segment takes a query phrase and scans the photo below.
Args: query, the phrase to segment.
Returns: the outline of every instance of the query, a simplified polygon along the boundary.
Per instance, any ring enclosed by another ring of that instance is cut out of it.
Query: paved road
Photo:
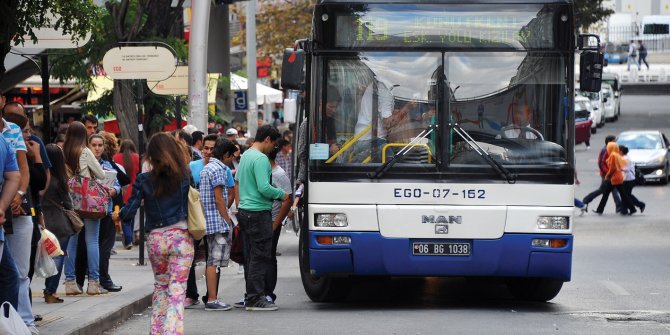
[[[352,300],[342,304],[320,304],[310,302],[302,290],[297,267],[297,238],[287,233],[281,237],[280,277],[278,287],[278,312],[248,312],[237,310],[226,312],[206,312],[201,309],[186,310],[186,334],[460,334],[670,334],[670,223],[668,217],[670,186],[651,185],[635,188],[636,195],[648,204],[645,213],[629,217],[616,216],[611,202],[602,217],[591,214],[576,218],[573,280],[565,284],[561,293],[549,303],[526,303],[512,300],[501,284],[469,281],[458,278],[412,278],[363,283],[352,295]],[[623,98],[621,121],[608,124],[594,135],[590,151],[580,144],[577,149],[578,170],[582,185],[575,190],[580,198],[598,186],[599,180],[594,160],[606,134],[617,134],[621,131],[636,128],[660,129],[670,135],[670,96],[631,96]],[[243,291],[243,277],[236,274],[236,268],[224,269],[221,297],[230,304],[240,298]],[[119,326],[108,334],[147,334],[148,311]],[[201,293],[205,282],[199,281]]]

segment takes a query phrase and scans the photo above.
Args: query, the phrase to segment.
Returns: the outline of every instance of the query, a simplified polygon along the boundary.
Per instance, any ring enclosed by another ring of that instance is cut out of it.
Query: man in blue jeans
[[[0,135],[0,169],[2,169],[2,173],[0,173],[0,274],[0,303],[7,301],[16,309],[18,308],[19,278],[18,270],[15,264],[10,251],[5,242],[3,226],[7,216],[6,211],[19,188],[20,175],[15,155],[4,138]]]
[[[280,135],[277,129],[268,125],[259,127],[253,145],[242,155],[235,178],[239,186],[239,201],[238,220],[241,232],[244,237],[244,248],[246,293],[245,308],[250,311],[274,311],[279,308],[272,302],[265,299],[269,293],[266,284],[266,278],[272,262],[272,243],[273,237],[271,209],[273,200],[283,200],[288,197],[288,193],[271,185],[271,163],[266,155],[273,150]]]

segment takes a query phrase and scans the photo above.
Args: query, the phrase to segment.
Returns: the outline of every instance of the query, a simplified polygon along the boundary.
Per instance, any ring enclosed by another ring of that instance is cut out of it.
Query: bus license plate
[[[413,242],[412,251],[413,255],[423,256],[424,255],[454,256],[469,256],[471,253],[471,243],[449,243],[421,242]]]

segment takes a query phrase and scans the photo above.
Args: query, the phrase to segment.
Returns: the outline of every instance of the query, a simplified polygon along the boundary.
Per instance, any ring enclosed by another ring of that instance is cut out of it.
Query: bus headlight
[[[327,214],[316,214],[315,223],[315,227],[347,227],[348,225],[346,214],[340,213],[331,213]]]
[[[537,221],[537,225],[539,229],[558,229],[565,230],[569,229],[569,218],[562,216],[540,216]]]

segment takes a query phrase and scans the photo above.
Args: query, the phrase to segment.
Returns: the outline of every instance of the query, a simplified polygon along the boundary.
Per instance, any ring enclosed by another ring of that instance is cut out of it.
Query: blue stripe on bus
[[[392,276],[482,276],[505,277],[540,277],[553,278],[569,282],[571,278],[572,251],[573,235],[521,234],[504,234],[500,239],[486,240],[441,240],[397,238],[385,238],[378,232],[328,232],[310,231],[309,239],[310,268],[316,271],[315,275],[344,274],[367,276],[387,275]],[[414,256],[411,249],[413,241],[472,242],[472,250],[470,256]],[[530,246],[533,238],[565,239],[568,243],[565,247],[552,249]],[[351,245],[321,245],[316,242],[316,236],[351,236]]]

